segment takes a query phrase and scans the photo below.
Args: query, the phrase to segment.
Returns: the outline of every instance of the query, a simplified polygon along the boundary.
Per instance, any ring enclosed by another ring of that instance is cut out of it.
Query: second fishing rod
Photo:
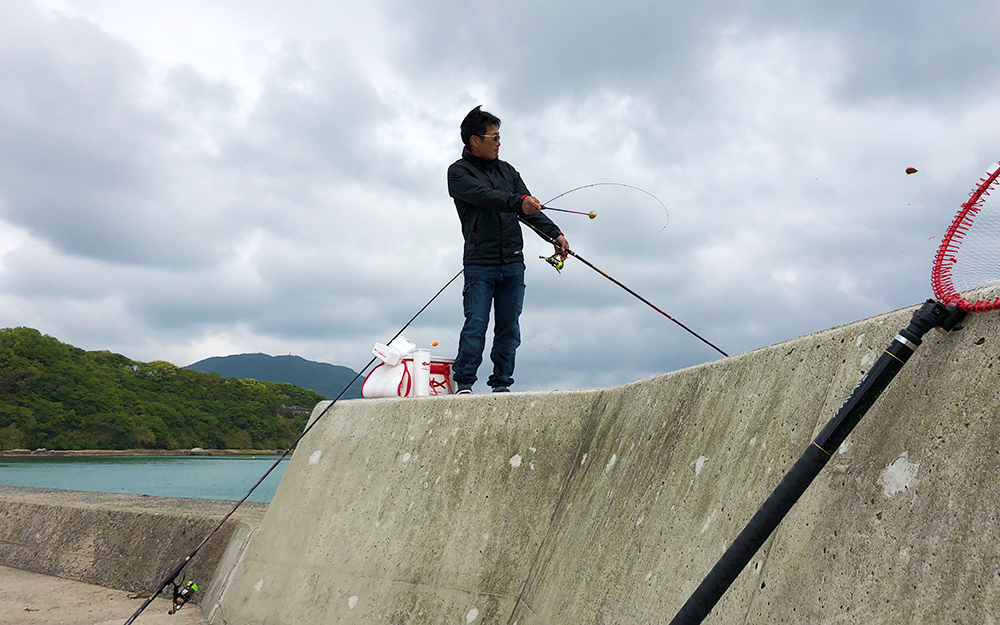
[[[373,357],[365,366],[361,368],[351,381],[347,383],[336,397],[326,405],[315,419],[311,417],[303,431],[298,437],[257,481],[250,489],[185,558],[168,574],[154,591],[123,625],[132,625],[154,600],[170,586],[174,585],[174,608],[169,614],[173,614],[189,597],[183,594],[182,587],[190,594],[197,591],[198,586],[189,581],[189,586],[176,582],[190,562],[246,501],[263,482],[296,447],[301,440],[329,413],[334,406],[377,359]],[[400,336],[464,271],[464,269],[457,273],[428,301],[412,317],[387,343]],[[178,605],[178,599],[181,595],[185,599]]]

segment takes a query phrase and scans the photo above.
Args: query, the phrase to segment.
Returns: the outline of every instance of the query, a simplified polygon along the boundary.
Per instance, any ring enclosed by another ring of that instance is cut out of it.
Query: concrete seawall
[[[338,404],[298,446],[271,505],[245,504],[184,572],[202,582],[201,608],[213,624],[355,623],[418,624],[666,624],[913,311],[909,308],[697,367],[610,389],[397,400],[356,400]],[[980,314],[949,335],[931,334],[726,595],[705,623],[1000,623],[1000,451],[1000,314]],[[229,502],[0,487],[0,564],[146,594],[232,509]]]
[[[611,389],[396,400],[356,400],[337,404],[298,446],[271,506],[222,600],[227,623],[556,624],[667,623],[913,311],[909,308],[704,365]],[[711,614],[706,623],[1000,623],[1000,452],[1000,315],[980,313],[946,336],[932,333]]]
[[[98,493],[4,486],[0,485],[0,565],[134,592],[143,595],[151,593],[163,580],[209,533],[232,508],[235,502]],[[212,611],[254,530],[259,526],[268,504],[248,503],[243,506],[202,549],[183,573],[186,579],[198,580],[202,590],[196,597],[207,613]],[[169,587],[164,595],[170,597]]]

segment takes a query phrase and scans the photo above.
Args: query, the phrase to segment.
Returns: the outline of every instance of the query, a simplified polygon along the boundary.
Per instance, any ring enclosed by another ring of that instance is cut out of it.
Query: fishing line
[[[975,289],[1000,281],[1000,202],[986,203],[1000,176],[999,167],[979,182],[951,223],[934,258],[931,281],[936,300],[929,299],[914,313],[908,326],[900,331],[819,434],[807,448],[672,620],[670,625],[698,625],[706,617],[844,441],[919,346],[923,335],[932,329],[949,332],[970,312],[1000,310],[1000,298],[969,301],[965,294]]]
[[[263,475],[247,493],[204,539],[184,559],[166,578],[155,591],[123,625],[131,625],[135,620],[167,586],[173,584],[175,588],[175,607],[178,586],[176,579],[187,565],[212,537],[220,530],[223,525],[249,497],[308,433],[330,410],[336,403],[375,361],[376,357],[367,363],[343,389],[304,430],[301,434],[293,443]],[[400,336],[413,321],[436,300],[438,296],[464,272],[464,267],[443,286],[391,339],[387,343]]]
[[[571,193],[589,188],[601,186],[614,186],[632,189],[640,192],[654,199],[663,209],[668,219],[657,233],[662,232],[667,226],[669,222],[669,212],[663,202],[652,193],[636,186],[617,182],[599,182],[577,187],[564,192],[554,197],[547,201],[542,203],[544,206]]]

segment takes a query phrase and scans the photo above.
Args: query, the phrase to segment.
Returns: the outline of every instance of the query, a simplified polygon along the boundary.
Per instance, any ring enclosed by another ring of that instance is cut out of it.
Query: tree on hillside
[[[0,329],[0,449],[21,448],[77,449],[180,448],[285,448],[297,438],[305,424],[306,416],[288,414],[280,406],[294,404],[311,407],[323,399],[318,393],[292,385],[223,378],[217,374],[196,372],[160,360],[144,364],[107,351],[89,352],[70,346],[30,328]]]

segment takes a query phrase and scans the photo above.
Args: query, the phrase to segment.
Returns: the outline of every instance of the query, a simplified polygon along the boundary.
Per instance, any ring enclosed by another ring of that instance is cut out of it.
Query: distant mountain
[[[325,363],[307,360],[298,356],[272,356],[261,353],[253,353],[208,358],[184,367],[195,371],[217,373],[224,378],[253,379],[264,382],[282,382],[313,390],[330,399],[335,398],[357,374],[349,368]],[[359,378],[344,395],[342,399],[352,399],[361,398],[361,388],[364,378]]]

